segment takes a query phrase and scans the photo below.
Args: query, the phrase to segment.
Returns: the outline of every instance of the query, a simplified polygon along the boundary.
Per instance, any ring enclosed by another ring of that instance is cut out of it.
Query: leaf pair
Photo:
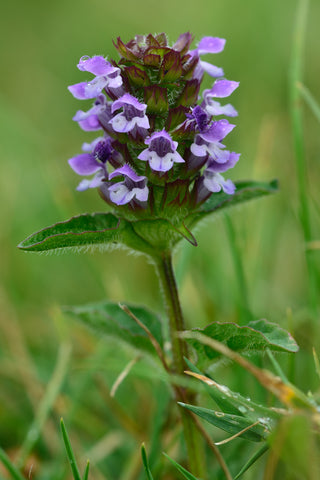
[[[190,213],[180,224],[174,225],[168,220],[164,218],[155,218],[132,221],[121,219],[110,213],[83,214],[72,218],[64,222],[60,222],[36,232],[20,243],[18,247],[26,251],[39,252],[71,248],[76,249],[96,248],[105,249],[117,246],[124,247],[147,254],[153,257],[157,249],[172,248],[183,238],[187,239],[193,245],[197,244],[190,230],[200,221],[212,213],[234,206],[249,200],[274,193],[277,189],[277,183],[274,181],[269,183],[259,182],[238,182],[236,191],[234,195],[228,195],[223,192],[215,193],[202,205],[194,212]]]

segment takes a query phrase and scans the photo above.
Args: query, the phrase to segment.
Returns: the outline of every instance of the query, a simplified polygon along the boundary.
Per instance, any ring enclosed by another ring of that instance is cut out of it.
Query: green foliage
[[[305,414],[301,412],[296,412],[283,417],[268,439],[270,451],[266,466],[266,474],[271,478],[291,478],[295,480],[306,479],[316,479],[320,478],[320,462],[319,453],[320,443],[319,428],[317,419]]]
[[[268,429],[270,429],[272,425],[271,419],[267,418],[262,418],[260,423],[254,425],[252,421],[242,416],[229,414],[220,411],[216,411],[209,409],[186,404],[179,401],[179,405],[191,411],[208,422],[217,427],[233,435],[239,434],[239,436],[248,440],[256,442],[260,442],[266,438]],[[247,430],[240,434],[245,428]]]
[[[11,461],[7,455],[1,447],[0,448],[0,460],[10,475],[13,480],[24,480],[24,478],[16,467]]]
[[[173,464],[176,469],[177,470],[182,474],[185,479],[190,480],[198,480],[196,477],[186,470],[186,469],[176,462],[170,457],[165,453],[162,454]]]
[[[151,471],[149,467],[148,459],[146,451],[145,446],[143,443],[141,447],[141,452],[142,460],[146,474],[148,480],[153,480],[153,477]]]
[[[274,193],[278,191],[278,184],[276,179],[270,182],[261,182],[249,181],[235,182],[236,190],[233,195],[229,195],[221,191],[211,196],[207,201],[203,203],[198,212],[191,214],[188,220],[188,226],[192,226],[208,216],[209,214],[239,205],[244,202]]]
[[[257,460],[265,453],[268,451],[269,447],[267,443],[265,443],[258,449],[246,463],[241,469],[238,474],[234,477],[234,480],[238,480]]]
[[[85,470],[83,477],[83,479],[81,480],[88,480],[89,476],[89,473],[90,463],[88,459]]]
[[[64,443],[70,465],[72,472],[74,480],[81,480],[81,478],[77,465],[76,461],[71,444],[65,425],[63,419],[61,419],[60,424]]]
[[[101,249],[105,249],[116,246],[120,246],[148,254],[153,257],[164,250],[173,248],[183,237],[193,245],[197,245],[196,240],[185,224],[183,219],[179,219],[173,223],[170,219],[162,218],[143,219],[131,222],[122,218],[117,218],[113,213],[95,213],[93,214],[83,214],[72,218],[66,221],[57,223],[31,235],[18,245],[20,249],[32,252],[41,252],[60,249],[97,247]],[[237,205],[251,199],[273,193],[277,190],[277,185],[274,180],[271,184],[259,182],[239,182],[235,194],[231,196],[221,192],[214,195],[202,205],[200,209],[189,215],[185,220],[186,224],[191,227],[207,215],[225,208]]]
[[[64,312],[91,328],[96,334],[101,335],[110,340],[118,340],[139,351],[154,355],[155,351],[150,341],[146,332],[126,313],[120,308],[118,304],[110,302],[98,302],[80,306],[64,307]],[[130,306],[130,310],[149,330],[160,346],[163,346],[162,326],[158,316],[143,307]]]
[[[21,249],[28,251],[37,252],[69,248],[83,248],[92,247],[109,248],[116,245],[125,246],[142,251],[147,251],[151,249],[133,230],[129,222],[122,219],[121,220],[111,213],[95,213],[93,214],[83,214],[72,218],[64,222],[59,222],[36,233],[30,236],[18,245]]]
[[[214,322],[202,329],[194,329],[201,333],[226,345],[231,349],[240,353],[251,353],[262,352],[268,349],[277,352],[298,352],[298,346],[292,336],[278,325],[262,319],[250,322],[247,326],[242,326],[232,323],[228,323]],[[201,370],[211,363],[221,357],[220,353],[207,346],[195,339],[187,339],[187,342],[195,348],[198,356],[198,365]]]
[[[207,393],[224,413],[241,416],[245,416],[251,423],[253,423],[264,417],[268,417],[272,419],[276,419],[280,417],[280,414],[275,410],[262,405],[258,404],[236,392],[233,391],[226,386],[215,382],[211,377],[203,375],[201,371],[188,360],[186,358],[186,361],[191,371],[197,374],[200,380],[207,381],[206,388]]]

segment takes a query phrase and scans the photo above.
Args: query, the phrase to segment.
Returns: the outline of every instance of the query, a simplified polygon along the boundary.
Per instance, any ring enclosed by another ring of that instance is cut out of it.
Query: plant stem
[[[300,209],[300,218],[306,247],[312,239],[311,224],[308,197],[308,186],[303,129],[302,109],[301,94],[298,86],[302,83],[302,66],[304,42],[307,20],[308,6],[309,0],[300,0],[298,4],[296,23],[294,32],[292,58],[289,78],[290,108],[294,146],[296,161],[296,169],[298,185]],[[316,314],[317,312],[318,303],[317,272],[313,258],[313,250],[305,249],[306,263],[309,276],[309,299],[311,307]]]
[[[169,329],[172,347],[173,361],[172,369],[175,374],[183,375],[185,369],[184,358],[187,354],[187,347],[185,342],[182,338],[178,337],[177,332],[181,332],[185,330],[184,321],[179,299],[177,287],[173,270],[172,263],[171,252],[163,252],[158,259],[156,264],[161,286],[163,293],[166,311],[169,321]],[[186,445],[187,449],[189,468],[194,475],[204,478],[206,474],[205,471],[205,461],[202,440],[190,414],[181,408],[181,414]],[[185,389],[174,385],[177,401],[182,401],[188,403],[192,403],[192,395]]]

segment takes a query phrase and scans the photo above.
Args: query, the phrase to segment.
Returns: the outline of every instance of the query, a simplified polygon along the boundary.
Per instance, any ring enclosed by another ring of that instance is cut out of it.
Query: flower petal
[[[87,71],[95,75],[99,76],[109,74],[116,70],[116,67],[114,67],[108,62],[107,62],[105,58],[101,56],[93,56],[92,58],[88,56],[82,56],[77,66],[78,66],[79,70],[83,71]]]
[[[146,178],[145,176],[138,176],[134,171],[129,165],[125,164],[125,165],[115,170],[109,175],[109,179],[111,179],[117,176],[122,175],[129,177],[132,181],[137,182],[147,179]]]
[[[203,70],[213,77],[220,77],[224,75],[224,73],[223,69],[211,64],[208,62],[200,60],[199,63],[199,64]]]
[[[228,120],[224,119],[223,120],[219,120],[214,122],[213,123],[207,132],[199,134],[201,138],[202,138],[206,141],[211,142],[218,142],[221,140],[231,132],[235,126],[235,125],[229,123]]]
[[[208,53],[220,53],[224,48],[226,41],[225,39],[214,37],[207,36],[207,37],[202,38],[198,45],[198,51],[200,55]]]
[[[231,81],[223,79],[224,80],[217,80],[207,94],[207,96],[220,97],[226,97],[230,95],[239,85],[239,82]]]
[[[101,164],[95,159],[93,155],[87,153],[83,153],[69,159],[68,162],[71,167],[77,174],[82,175],[89,175],[97,172],[101,168]]]

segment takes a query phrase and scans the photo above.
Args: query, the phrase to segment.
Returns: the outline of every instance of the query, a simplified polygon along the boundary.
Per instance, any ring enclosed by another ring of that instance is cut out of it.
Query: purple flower
[[[227,120],[220,120],[213,123],[207,131],[196,135],[194,143],[190,147],[192,154],[198,157],[204,157],[207,153],[214,160],[219,163],[225,163],[229,160],[230,152],[226,150],[224,150],[225,146],[220,142],[227,134],[231,132],[235,125],[230,124]]]
[[[83,191],[89,188],[94,188],[100,186],[108,177],[106,165],[107,160],[109,160],[112,154],[113,150],[111,143],[111,139],[108,137],[99,137],[89,144],[90,143],[83,143],[82,150],[87,153],[80,154],[68,160],[68,163],[75,172],[80,175],[88,175],[95,174],[92,179],[85,179],[81,181],[77,188],[78,191]]]
[[[72,85],[68,87],[69,90],[75,98],[82,100],[83,99],[88,99],[97,97],[102,91],[102,90],[107,87],[116,89],[122,86],[122,78],[120,74],[120,70],[118,67],[114,67],[101,56],[95,56],[91,58],[88,56],[82,56],[77,67],[82,71],[87,71],[95,75],[95,78],[89,82],[83,82]]]
[[[211,53],[219,53],[224,50],[225,40],[217,37],[204,37],[199,43],[197,49],[189,52],[192,58],[196,55],[199,57],[204,54]],[[211,77],[220,77],[224,75],[223,69],[220,68],[200,59],[195,69],[193,77],[201,81],[204,71],[208,73]]]
[[[198,104],[195,108],[191,108],[191,114],[187,113],[186,115],[190,120],[194,120],[196,123],[197,128],[200,132],[204,132],[207,130],[209,121],[209,117],[207,111],[200,106]]]
[[[112,103],[111,112],[113,113],[122,107],[123,111],[114,116],[109,122],[112,126],[115,131],[121,133],[133,132],[136,128],[147,129],[150,127],[149,120],[146,114],[147,104],[142,104],[133,96],[127,93]]]
[[[93,131],[98,130],[107,125],[111,117],[111,102],[107,102],[105,95],[100,94],[95,101],[93,107],[86,112],[81,110],[77,111],[73,119],[73,120],[78,122],[81,128],[86,131]]]
[[[206,189],[211,192],[218,192],[222,190],[226,193],[230,195],[234,194],[236,187],[230,179],[226,180],[224,178],[220,173],[213,172],[207,169],[204,172],[203,184]]]
[[[207,37],[203,37],[199,43],[198,44],[198,48],[197,48],[199,55],[210,53],[219,53],[223,51],[226,41],[227,40],[218,37],[214,37],[208,36]]]
[[[146,176],[138,176],[134,171],[129,165],[125,165],[115,170],[109,175],[109,180],[120,175],[124,176],[124,181],[116,183],[108,187],[109,195],[112,202],[118,205],[123,205],[128,203],[135,198],[141,202],[147,201],[148,197],[149,190],[146,184]]]
[[[223,106],[218,102],[214,101],[212,98],[222,97],[226,97],[230,95],[238,86],[239,82],[230,81],[226,80],[217,80],[211,89],[208,89],[203,92],[203,100],[204,98],[203,106],[208,114],[216,116],[216,115],[237,116],[238,114],[237,112],[231,104],[228,104]]]
[[[159,132],[155,132],[149,137],[145,139],[145,144],[149,146],[138,155],[138,159],[149,162],[151,169],[155,171],[165,172],[171,169],[174,162],[179,163],[186,162],[177,151],[178,142],[172,140],[171,136],[164,130]]]
[[[224,152],[228,154],[228,158],[226,162],[223,163],[215,161],[214,159],[210,157],[207,163],[207,167],[206,170],[210,172],[219,173],[224,172],[234,167],[238,161],[240,157],[240,154],[234,152],[226,151]]]

